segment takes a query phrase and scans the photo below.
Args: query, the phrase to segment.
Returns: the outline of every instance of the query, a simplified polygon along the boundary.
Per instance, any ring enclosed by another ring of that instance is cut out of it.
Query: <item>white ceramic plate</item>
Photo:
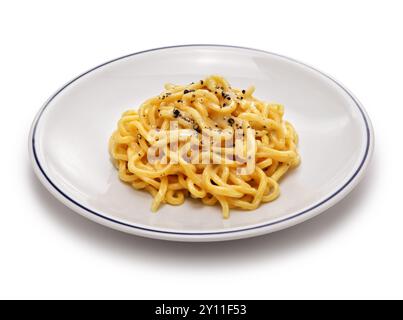
[[[192,241],[209,241],[228,240],[255,236],[272,232],[297,224],[322,212],[340,200],[353,189],[365,172],[372,153],[374,140],[373,131],[369,118],[361,105],[346,88],[327,75],[302,63],[276,54],[246,48],[212,45],[189,45],[155,49],[128,55],[103,64],[84,73],[68,83],[55,93],[44,105],[34,120],[29,139],[29,148],[34,169],[40,180],[55,197],[75,211],[90,219],[107,226],[136,235],[169,240]],[[107,142],[122,112],[130,108],[136,108],[144,100],[159,93],[166,82],[187,83],[203,78],[211,74],[222,74],[235,87],[243,88],[252,84],[256,86],[256,96],[262,100],[279,102],[285,105],[285,117],[294,124],[300,137],[299,149],[303,163],[280,182],[281,194],[279,200],[262,205],[256,211],[246,212],[232,210],[230,219],[222,220],[219,207],[204,206],[198,201],[188,200],[180,207],[165,205],[155,214],[150,212],[151,198],[149,194],[135,190],[120,181],[110,159],[107,148]]]

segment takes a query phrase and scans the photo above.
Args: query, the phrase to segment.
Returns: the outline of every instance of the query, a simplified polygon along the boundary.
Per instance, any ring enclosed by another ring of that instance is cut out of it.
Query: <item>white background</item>
[[[402,37],[403,23],[401,1],[198,1],[38,1],[2,1],[0,5],[0,99],[1,103],[0,132],[1,151],[0,166],[0,298],[118,298],[167,299],[198,298],[202,299],[285,298],[403,298],[403,220],[402,127],[403,56]],[[318,217],[293,228],[259,238],[223,243],[197,244],[172,243],[140,238],[120,233],[88,221],[60,204],[39,184],[31,169],[27,151],[27,140],[30,124],[41,105],[57,88],[78,74],[107,60],[126,54],[155,47],[186,43],[210,43],[240,45],[268,50],[296,58],[329,73],[353,91],[366,108],[373,122],[376,138],[374,158],[362,183],[342,202]]]

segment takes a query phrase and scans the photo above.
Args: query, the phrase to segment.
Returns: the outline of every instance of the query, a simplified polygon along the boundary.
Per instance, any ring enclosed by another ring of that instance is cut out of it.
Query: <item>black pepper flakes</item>
[[[203,85],[204,83],[204,81],[202,80],[200,80],[200,84]]]
[[[230,125],[232,126],[234,123],[235,122],[233,118],[230,118],[227,120]]]
[[[190,92],[189,90],[185,89],[183,93],[186,94]]]
[[[244,90],[242,90],[242,94],[245,94],[247,92]]]
[[[201,132],[199,131],[201,131],[199,126],[197,123],[193,125],[193,129],[199,133]]]
[[[179,117],[180,113],[181,112],[177,109],[174,109],[173,112],[174,117],[177,118]]]

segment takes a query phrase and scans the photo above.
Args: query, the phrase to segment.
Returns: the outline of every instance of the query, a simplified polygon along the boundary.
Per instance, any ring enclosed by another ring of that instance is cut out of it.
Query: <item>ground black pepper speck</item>
[[[177,109],[174,109],[173,112],[174,117],[177,118],[179,117],[180,113],[181,112]]]

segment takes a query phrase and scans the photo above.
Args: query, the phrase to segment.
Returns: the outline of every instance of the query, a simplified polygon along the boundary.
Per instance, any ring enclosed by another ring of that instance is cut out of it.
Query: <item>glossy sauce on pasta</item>
[[[167,84],[163,93],[144,102],[137,111],[133,110],[126,111],[119,120],[117,129],[110,138],[109,147],[111,156],[117,168],[121,180],[130,184],[133,188],[146,190],[153,196],[152,211],[156,211],[163,203],[174,205],[181,205],[187,196],[200,200],[207,205],[221,204],[223,218],[228,218],[230,208],[249,210],[256,209],[261,203],[273,201],[279,196],[279,180],[289,169],[299,165],[300,159],[297,149],[298,137],[292,125],[283,119],[284,109],[282,105],[261,101],[253,96],[254,86],[244,90],[232,88],[224,78],[219,76],[210,76],[203,80],[187,85]],[[161,147],[167,161],[150,162],[148,155],[155,145]],[[239,147],[235,143],[227,144],[228,136],[236,132],[249,141]],[[253,168],[246,174],[239,174],[238,170],[246,165],[240,158],[253,161]],[[206,147],[204,136],[212,138],[220,143]],[[177,149],[172,150],[173,139],[171,135],[174,130],[178,137]],[[198,142],[197,153],[189,158],[192,148],[192,140]],[[202,161],[207,156],[215,161],[210,162]],[[177,125],[173,129],[172,125],[173,120]],[[160,135],[162,131],[169,134]],[[250,133],[252,129],[253,135],[252,139]]]

